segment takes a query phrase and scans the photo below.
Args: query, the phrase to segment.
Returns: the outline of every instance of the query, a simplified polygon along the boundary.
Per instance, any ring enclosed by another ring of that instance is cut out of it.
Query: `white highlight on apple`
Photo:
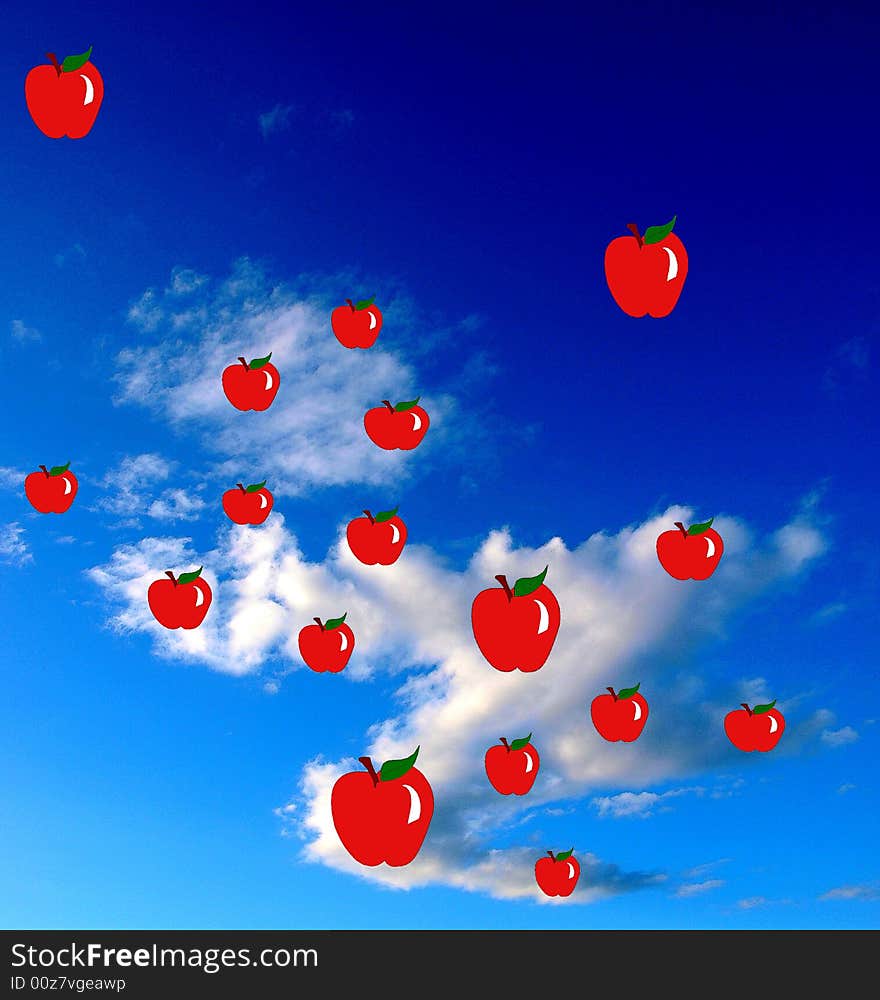
[[[635,710],[634,714],[633,721],[637,721],[641,718],[642,714],[640,704],[634,701],[633,704]]]
[[[369,329],[372,330],[376,328],[377,324],[377,320],[375,314],[369,311],[370,320],[370,324]]]
[[[267,497],[262,492],[259,496],[260,502],[260,509],[264,509],[267,507],[268,503]]]
[[[411,824],[417,821],[421,815],[421,804],[419,795],[413,787],[405,783],[403,786],[409,792],[410,798],[410,806],[407,824]]]
[[[204,594],[201,588],[196,584],[196,600],[195,607],[201,606],[204,602]]]
[[[270,372],[264,371],[263,373],[266,377],[266,384],[265,389],[266,391],[270,390],[273,386],[274,382],[272,376]]]
[[[64,479],[65,485],[64,496],[70,493],[72,489],[72,483],[65,475]]]
[[[532,756],[527,752],[529,751],[524,751],[526,759],[526,764],[525,773],[529,773],[533,770],[534,766],[533,760]]]
[[[340,648],[340,652],[345,651],[348,647],[347,636],[342,632],[339,633],[341,641]]]
[[[669,263],[667,277],[667,282],[672,280],[678,275],[678,262],[675,253],[668,247],[663,247],[669,258]]]
[[[86,85],[86,95],[82,106],[86,106],[93,102],[94,98],[94,87],[90,78],[84,74],[80,74]]]
[[[770,734],[776,732],[778,728],[778,724],[776,719],[774,716],[770,716],[771,726],[770,731],[769,729]]]
[[[392,529],[393,533],[391,541],[393,545],[398,542],[400,537],[399,530],[395,524],[391,524]]]
[[[540,612],[539,626],[537,632],[539,635],[547,631],[549,627],[549,614],[545,605],[539,600],[535,599],[535,603],[539,606]]]
[[[568,878],[570,879],[574,878],[575,874],[575,870],[573,865],[571,861],[567,861],[568,869]]]
[[[710,558],[715,555],[716,548],[712,539],[707,537],[706,539],[708,548],[707,547],[706,559]]]
[[[414,413],[412,414],[414,422],[412,430],[417,432],[421,428],[422,424],[421,420],[418,414]]]

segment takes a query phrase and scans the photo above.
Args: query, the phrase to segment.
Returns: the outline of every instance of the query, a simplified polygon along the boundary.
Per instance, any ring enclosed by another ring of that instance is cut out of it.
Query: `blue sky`
[[[0,176],[6,231],[0,306],[5,414],[0,461],[0,849],[0,923],[7,927],[875,927],[878,919],[877,545],[871,524],[880,476],[870,454],[877,434],[877,150],[868,125],[876,100],[876,26],[854,9],[672,14],[646,5],[595,12],[351,9],[250,5],[247,16],[221,3],[202,15],[159,3],[134,15],[50,5],[8,12],[0,87],[9,96]],[[405,871],[363,870],[347,858],[328,823],[328,787],[357,757],[407,755],[417,743],[438,807],[422,853]],[[469,630],[470,600],[498,574],[533,575],[545,565],[564,620],[551,659],[532,677],[502,677],[481,660]],[[669,318],[634,320],[615,307],[602,275],[603,248],[630,223],[661,225],[673,215],[691,261],[686,287]],[[95,128],[82,141],[49,140],[32,125],[22,95],[24,75],[49,52],[75,54],[90,45],[106,88]],[[145,612],[150,579],[203,564],[216,596],[204,627],[185,636],[163,632]],[[710,581],[681,584],[664,575],[652,550],[659,530],[714,516],[727,551]],[[396,566],[364,571],[338,545],[350,517],[399,504],[411,539]],[[543,770],[526,801],[500,800],[481,771],[486,747],[534,730]],[[385,454],[365,440],[360,419],[368,406],[419,396],[433,419],[417,451]],[[643,737],[630,746],[603,744],[588,723],[592,695],[639,681],[652,709]],[[359,644],[344,674],[318,677],[299,663],[295,637],[302,624],[347,612]],[[234,412],[219,391],[223,366],[270,351],[283,377],[277,401],[265,414]],[[730,707],[776,697],[788,723],[777,751],[748,757],[728,745],[720,724]],[[371,352],[345,351],[330,333],[329,311],[346,298],[375,295],[386,324]],[[71,460],[81,486],[72,510],[58,517],[33,513],[21,487],[27,471]],[[262,528],[234,530],[220,510],[220,494],[241,479],[268,482],[277,506]],[[531,869],[541,853],[573,847],[584,871],[567,903],[542,904]]]

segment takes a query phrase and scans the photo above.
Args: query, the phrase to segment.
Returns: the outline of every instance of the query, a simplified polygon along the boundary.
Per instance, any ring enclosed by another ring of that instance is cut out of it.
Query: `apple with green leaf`
[[[374,517],[369,510],[364,510],[364,516],[356,518],[349,522],[346,531],[346,537],[350,550],[359,561],[366,565],[391,565],[397,560],[402,552],[407,539],[407,527],[397,513],[399,506],[391,510],[380,512]]]
[[[331,792],[331,812],[334,826],[342,844],[350,855],[362,865],[372,867],[384,863],[395,868],[406,865],[416,857],[423,843],[433,815],[434,799],[429,781],[414,765],[420,751],[418,747],[407,759],[385,761],[378,773],[367,755],[358,759],[366,770],[344,774],[335,783]]]
[[[641,734],[649,713],[648,704],[639,691],[640,683],[633,687],[619,690],[615,695],[613,687],[606,688],[609,693],[597,696],[591,703],[591,718],[598,733],[609,742],[634,742]]]
[[[230,365],[225,368],[221,377],[222,387],[227,398],[232,405],[241,411],[265,411],[275,399],[280,383],[280,375],[276,367],[270,361],[272,353],[265,357],[254,359],[249,362],[243,357],[238,358],[239,365]]]
[[[535,870],[535,876],[537,883],[545,895],[552,897],[566,897],[571,895],[577,884],[580,873],[580,864],[573,856],[573,849],[555,855],[548,849],[547,856],[536,861]]]
[[[383,405],[372,408],[365,413],[364,420],[365,430],[370,440],[385,450],[412,450],[422,441],[431,422],[426,411],[419,404],[419,396],[415,400],[400,402],[393,406],[389,400],[383,400]]]
[[[713,574],[720,560],[724,550],[724,543],[718,532],[712,528],[714,517],[706,522],[695,524],[686,529],[682,522],[675,522],[675,530],[670,529],[661,533],[656,542],[656,549],[659,561],[665,570],[674,578],[680,580],[704,580]]]
[[[672,311],[680,296],[688,272],[688,257],[684,245],[672,231],[677,219],[676,215],[667,225],[649,227],[641,237],[636,223],[627,224],[632,236],[621,236],[611,241],[606,249],[604,264],[606,282],[615,301],[624,312],[633,317],[651,316],[655,318],[665,317]]]
[[[504,795],[526,795],[531,789],[537,776],[540,764],[540,760],[538,752],[531,742],[531,732],[527,737],[516,739],[509,744],[507,738],[500,738],[500,745],[494,745],[487,750],[484,761],[487,777],[495,790]]]
[[[729,712],[724,719],[725,732],[735,747],[746,752],[758,751],[766,752],[774,748],[778,743],[785,728],[785,720],[780,711],[775,708],[776,700],[768,704],[757,705],[752,709],[745,702],[740,709]]]
[[[182,574],[176,578],[172,571],[166,571],[165,575],[169,579],[160,579],[153,582],[148,589],[148,605],[153,615],[160,624],[171,630],[180,628],[188,630],[198,627],[204,620],[212,600],[212,592],[208,582],[201,577],[203,566],[197,570]]]
[[[346,299],[346,305],[335,308],[331,314],[331,326],[335,335],[341,344],[348,348],[369,349],[375,342],[381,329],[383,319],[381,311],[374,304],[374,297],[353,303],[351,299]]]
[[[264,523],[272,509],[274,500],[272,493],[265,488],[266,480],[260,483],[251,484],[246,487],[241,483],[237,483],[237,488],[225,491],[222,497],[222,505],[225,512],[232,521],[241,525],[258,525]]]
[[[25,493],[27,498],[36,511],[43,513],[64,513],[70,508],[77,493],[78,487],[77,477],[69,470],[70,462],[62,466],[56,466],[49,469],[44,465],[39,465],[39,471],[31,472],[24,480]]]
[[[54,53],[46,53],[49,63],[34,67],[28,72],[25,82],[25,94],[28,110],[36,126],[47,136],[54,139],[66,136],[73,139],[83,138],[90,131],[95,121],[103,99],[104,91],[103,79],[95,66],[89,61],[92,51],[92,46],[82,54],[67,56],[60,64]]]
[[[306,626],[299,632],[298,643],[301,656],[308,667],[316,672],[339,673],[345,668],[353,652],[355,641],[352,629],[345,623],[347,613],[339,617],[322,623],[320,618],[314,618],[315,624]]]
[[[531,672],[540,669],[548,658],[558,632],[561,618],[559,605],[554,594],[544,583],[548,566],[536,577],[518,579],[511,590],[504,575],[495,576],[502,586],[483,590],[474,599],[471,612],[473,634],[481,653],[495,669],[505,672],[516,670]]]

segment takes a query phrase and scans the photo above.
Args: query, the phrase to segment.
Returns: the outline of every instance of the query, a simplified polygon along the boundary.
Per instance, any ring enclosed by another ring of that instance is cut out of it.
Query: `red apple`
[[[606,689],[611,693],[597,696],[591,703],[591,718],[596,729],[603,738],[611,742],[621,741],[632,742],[638,738],[643,729],[649,713],[648,703],[638,691],[640,684],[634,687],[621,690],[616,694],[611,686]]]
[[[414,859],[422,845],[433,814],[434,800],[430,784],[422,773],[413,766],[419,752],[418,746],[411,756],[403,760],[386,761],[377,774],[369,757],[358,758],[367,771],[346,773],[337,780],[331,792],[331,809],[334,826],[343,845],[350,855],[362,865],[374,867],[384,862],[393,867],[405,866]]]
[[[752,709],[744,702],[741,709],[733,710],[726,715],[724,722],[725,732],[732,743],[739,749],[747,752],[756,751],[767,752],[776,746],[785,728],[785,721],[783,715],[775,708],[776,700],[768,704],[759,705]]]
[[[67,136],[73,139],[82,138],[91,130],[101,105],[104,92],[103,80],[96,67],[88,61],[92,51],[91,47],[81,55],[67,56],[60,65],[54,53],[46,53],[50,63],[37,66],[30,70],[25,79],[26,104],[33,121],[44,134],[55,139]]]
[[[500,738],[501,745],[492,746],[487,751],[485,757],[485,768],[488,779],[496,791],[504,795],[523,795],[529,792],[533,785],[540,766],[540,760],[537,750],[531,743],[531,732],[528,737],[517,739],[509,744],[506,738]]]
[[[331,324],[334,334],[344,347],[367,349],[375,343],[382,326],[382,314],[378,307],[374,305],[374,298],[353,303],[351,299],[346,299],[347,305],[336,307],[331,314]]]
[[[388,450],[413,450],[424,437],[430,424],[429,416],[423,408],[417,405],[420,397],[415,400],[397,403],[394,407],[388,400],[383,400],[383,406],[372,408],[365,413],[364,420],[365,431],[370,439],[381,448]]]
[[[222,497],[222,506],[228,517],[236,523],[256,525],[264,523],[273,507],[273,495],[265,486],[266,479],[262,483],[254,484],[244,487],[242,483],[237,483],[237,488],[226,491]]]
[[[554,856],[552,851],[547,852],[548,856],[537,860],[535,867],[535,878],[542,891],[548,896],[566,897],[571,895],[577,883],[580,873],[580,866],[576,858],[572,857],[573,849]]]
[[[723,540],[716,530],[711,528],[714,518],[706,522],[692,525],[686,530],[682,522],[675,522],[677,530],[670,529],[661,533],[657,540],[656,549],[660,563],[670,575],[679,580],[703,580],[711,576],[720,561],[724,548]]]
[[[560,626],[560,609],[554,594],[543,582],[547,572],[547,567],[536,577],[518,579],[512,591],[503,575],[496,576],[502,587],[483,590],[477,595],[472,604],[472,628],[475,639],[484,657],[496,669],[507,672],[517,669],[526,672],[538,670],[548,658]]]
[[[675,306],[684,284],[688,269],[688,257],[684,245],[672,232],[677,216],[667,224],[648,228],[642,238],[635,223],[627,225],[634,235],[617,237],[606,248],[604,265],[606,280],[612,295],[621,309],[630,316],[642,317],[647,314],[656,318],[667,316]]]
[[[404,547],[407,537],[407,529],[405,523],[397,516],[398,506],[391,510],[378,513],[374,518],[368,509],[363,512],[365,516],[353,519],[347,526],[346,535],[349,547],[357,559],[366,565],[391,565],[398,559]]]
[[[231,404],[241,411],[264,411],[271,405],[277,393],[280,382],[280,375],[276,367],[270,363],[271,353],[267,356],[247,362],[244,357],[238,357],[239,365],[231,365],[224,369],[221,380],[224,392]]]
[[[70,461],[65,465],[47,469],[45,465],[38,466],[41,471],[33,472],[26,476],[24,483],[27,499],[36,510],[42,513],[63,513],[69,509],[76,495],[78,488],[78,481],[75,475],[69,471]]]
[[[347,613],[339,618],[329,620],[322,624],[320,618],[314,618],[316,624],[305,626],[300,632],[298,638],[299,650],[304,661],[313,671],[337,673],[342,671],[347,664],[354,648],[355,640],[352,630],[345,622]]]
[[[160,579],[153,582],[148,589],[148,602],[151,612],[159,623],[168,629],[192,629],[198,627],[204,619],[212,601],[212,592],[207,582],[201,578],[202,566],[197,571],[182,574],[176,579],[171,571],[166,571],[166,576],[170,579]]]

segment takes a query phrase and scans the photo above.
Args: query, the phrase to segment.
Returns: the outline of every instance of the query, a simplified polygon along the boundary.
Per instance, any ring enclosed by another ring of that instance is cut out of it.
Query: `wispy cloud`
[[[837,790],[839,794],[846,794],[851,791],[855,790],[858,787],[853,783],[845,783],[841,784]]]
[[[855,336],[840,344],[832,361],[826,369],[823,381],[824,390],[832,396],[839,395],[845,387],[864,382],[867,378],[870,365],[870,345],[867,336]]]
[[[705,893],[724,886],[726,884],[724,880],[718,879],[712,879],[697,883],[684,884],[677,889],[675,895],[680,898],[688,898]]]
[[[600,818],[647,818],[654,815],[655,811],[668,809],[668,800],[691,794],[702,796],[705,792],[705,788],[698,786],[674,789],[662,793],[644,792],[624,792],[608,797],[598,797],[593,799],[591,805],[597,809]]]
[[[848,605],[844,602],[840,601],[827,604],[818,610],[813,616],[813,621],[817,623],[824,623],[830,621],[839,617],[847,611]]]
[[[729,863],[732,859],[726,857],[694,866],[682,873],[682,876],[687,879],[699,879],[717,867]]]
[[[39,330],[29,326],[19,319],[14,319],[10,325],[10,332],[14,341],[20,344],[36,343],[42,341],[43,337]]]
[[[822,901],[861,900],[872,901],[880,899],[880,883],[866,883],[841,886],[832,889],[817,897]]]
[[[33,557],[24,536],[26,531],[17,521],[0,526],[0,560],[8,564],[19,566],[31,561]]]
[[[144,453],[137,455],[124,457],[117,466],[107,471],[101,483],[106,493],[96,501],[95,509],[120,517],[131,519],[146,513],[149,505],[148,497],[157,482],[168,480],[174,465],[157,453]]]
[[[272,135],[289,129],[291,117],[294,110],[294,105],[285,105],[278,103],[270,110],[259,115],[258,120],[260,130],[264,139]]]
[[[833,747],[838,747],[847,745],[857,741],[859,737],[857,732],[852,726],[846,726],[836,730],[828,729],[823,730],[821,737],[822,741],[827,745]]]
[[[77,242],[65,249],[57,252],[54,257],[54,261],[57,267],[62,268],[69,264],[79,262],[85,259],[87,255],[85,248],[81,243]]]
[[[16,490],[23,490],[23,486],[27,473],[22,470],[7,466],[0,466],[0,488]]]

